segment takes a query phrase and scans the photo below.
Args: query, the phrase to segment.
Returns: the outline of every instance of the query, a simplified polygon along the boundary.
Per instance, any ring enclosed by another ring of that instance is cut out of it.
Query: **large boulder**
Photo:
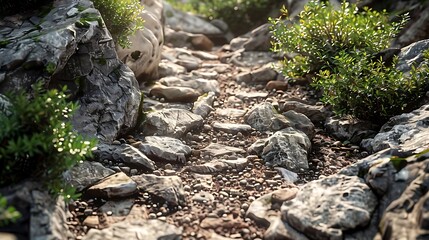
[[[53,87],[60,85],[68,85],[73,99],[78,101],[80,106],[76,112],[72,121],[76,130],[85,135],[96,136],[101,142],[112,142],[119,134],[124,133],[136,124],[141,95],[137,82],[132,71],[118,59],[113,41],[103,22],[100,13],[93,7],[92,2],[85,0],[77,1],[61,1],[43,18],[21,16],[16,14],[10,21],[0,20],[0,37],[1,41],[0,54],[0,94],[21,89],[30,90],[33,83],[41,80]]]
[[[144,28],[135,32],[130,38],[131,45],[125,49],[118,45],[117,50],[119,58],[134,72],[136,77],[139,82],[155,79],[158,77],[158,66],[161,60],[161,54],[164,41],[163,24],[163,0],[141,0],[141,4],[144,5],[144,9],[140,15],[140,16],[144,21]]]

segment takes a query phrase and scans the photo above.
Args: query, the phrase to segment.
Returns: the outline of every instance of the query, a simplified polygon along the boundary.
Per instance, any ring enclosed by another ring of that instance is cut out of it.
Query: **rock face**
[[[413,43],[401,49],[401,51],[398,56],[398,58],[397,69],[402,70],[400,71],[406,72],[410,71],[412,66],[418,66],[422,63],[424,59],[423,54],[424,50],[429,49],[429,39],[425,40]]]
[[[80,133],[90,136],[96,136],[101,142],[111,142],[120,134],[135,126],[137,119],[139,105],[141,96],[137,82],[132,71],[117,58],[114,44],[108,31],[101,25],[103,22],[98,11],[94,9],[91,2],[84,0],[78,1],[64,1],[54,8],[43,18],[31,18],[31,21],[19,16],[12,22],[0,21],[0,37],[3,43],[0,49],[0,80],[1,84],[0,92],[14,91],[20,89],[30,90],[30,85],[41,79],[53,87],[60,85],[67,85],[75,99],[79,101],[80,106],[74,116],[73,125]]]
[[[377,205],[377,199],[375,195],[360,177],[340,176],[336,177],[330,177],[309,183],[297,194],[296,198],[283,204],[282,209],[282,220],[286,219],[291,226],[305,233],[308,237],[319,239],[343,239],[344,236],[343,231],[352,230],[359,226],[364,226],[370,222],[372,213]]]
[[[81,191],[86,188],[92,185],[102,179],[111,175],[115,173],[114,171],[108,168],[104,167],[101,163],[97,162],[84,161],[84,162],[75,166],[64,174],[64,177],[68,183],[75,187],[77,191]]]
[[[144,29],[136,31],[134,35],[130,37],[131,46],[125,49],[118,45],[117,50],[119,58],[134,72],[137,79],[140,82],[154,79],[158,77],[158,65],[161,59],[161,53],[164,41],[163,24],[162,20],[163,4],[163,0],[141,0],[141,4],[144,5],[144,9],[140,16],[144,21]]]

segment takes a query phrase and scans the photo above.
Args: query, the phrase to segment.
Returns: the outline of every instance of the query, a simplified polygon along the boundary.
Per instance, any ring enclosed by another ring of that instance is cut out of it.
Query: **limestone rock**
[[[213,104],[215,99],[215,94],[214,92],[210,92],[207,94],[203,95],[198,98],[196,102],[194,102],[194,107],[193,105],[192,111],[193,113],[199,115],[203,118],[207,118],[207,117],[210,113],[210,112],[214,110],[213,108]]]
[[[153,220],[127,221],[119,222],[112,225],[108,228],[100,230],[98,229],[90,229],[86,235],[84,236],[83,240],[104,240],[109,239],[113,240],[130,239],[134,239],[157,240],[161,239],[166,240],[176,240],[181,239],[182,229],[169,224],[165,222],[159,220],[153,219]]]
[[[155,170],[156,168],[154,162],[136,148],[132,146],[127,144],[115,145],[102,144],[98,144],[97,149],[93,151],[95,158],[99,161],[111,161],[115,163],[123,163],[128,166],[133,168]]]
[[[111,142],[120,134],[135,126],[137,120],[138,110],[141,95],[133,72],[117,58],[114,44],[110,35],[104,25],[100,14],[93,6],[91,2],[86,0],[59,2],[43,19],[31,18],[34,23],[23,17],[7,26],[0,25],[1,39],[8,44],[0,49],[0,77],[1,83],[0,92],[14,91],[19,89],[30,90],[30,85],[39,80],[49,83],[50,87],[56,87],[60,85],[67,85],[73,99],[77,100],[80,106],[74,115],[72,121],[74,128],[84,135],[95,136],[102,142]],[[84,20],[89,18],[94,20]],[[66,14],[71,12],[75,14]]]
[[[247,112],[246,110],[231,108],[227,108],[223,109],[221,108],[217,108],[216,110],[216,114],[218,114],[218,115],[230,118],[238,118],[243,117],[246,113]]]
[[[330,117],[325,121],[325,126],[329,134],[333,136],[342,141],[350,141],[351,143],[358,144],[365,138],[368,138],[375,135],[377,130],[380,127],[376,125],[369,122],[363,121],[356,119],[342,118],[334,117]]]
[[[264,147],[261,152],[258,153],[264,161],[268,164],[272,166],[276,166],[283,167],[287,169],[295,172],[304,169],[308,169],[308,162],[307,157],[311,148],[311,143],[307,135],[300,131],[289,127],[289,128],[284,129],[276,132],[270,137],[265,141]]]
[[[420,149],[421,152],[429,143],[429,139],[425,138],[422,138],[421,132],[425,131],[429,133],[429,105],[425,105],[409,113],[405,113],[391,118],[386,124],[384,124],[378,134],[374,138],[363,140],[361,146],[371,152],[376,152],[388,148],[396,148],[403,144],[415,143],[407,147],[411,150],[415,150]]]
[[[130,177],[137,183],[137,184],[140,191],[148,192],[154,195],[162,198],[166,200],[169,204],[177,206],[185,204],[185,198],[182,181],[179,177],[175,176],[158,176],[151,174],[144,174],[140,175]]]
[[[257,105],[247,112],[245,116],[244,117],[244,121],[255,129],[259,131],[267,131],[271,130],[271,126],[273,121],[272,119],[276,116],[281,116],[274,108],[270,103],[263,103],[258,105]]]
[[[208,155],[210,156],[217,157],[225,155],[242,154],[246,153],[245,152],[244,150],[240,148],[232,147],[216,143],[210,143],[208,146],[202,149],[201,150],[202,154]]]
[[[191,152],[191,148],[183,143],[179,140],[174,138],[169,137],[153,136],[146,136],[144,142],[141,142],[135,145],[141,151],[153,159],[158,159],[166,161],[185,163],[186,162],[186,158]]]
[[[429,39],[425,40],[422,40],[411,44],[401,49],[401,52],[399,53],[398,58],[397,69],[401,71],[406,72],[410,71],[412,66],[418,67],[423,61],[424,60],[423,53],[426,49],[429,49]]]
[[[233,39],[230,41],[231,49],[235,51],[241,49],[248,51],[269,51],[271,47],[271,39],[270,26],[272,25],[267,23],[243,35]]]
[[[269,227],[265,233],[264,234],[264,239],[269,240],[310,240],[304,234],[299,232],[293,228],[286,222],[283,221],[279,218],[272,220]]]
[[[97,162],[85,161],[79,164],[78,164],[63,174],[64,178],[65,178],[66,182],[75,187],[77,191],[81,191],[86,188],[92,185],[102,179],[111,175],[115,173],[114,171],[108,168],[104,167],[101,163]]]
[[[243,124],[226,123],[214,122],[213,124],[213,128],[219,131],[222,131],[227,133],[236,134],[239,132],[245,133],[249,133],[252,129],[251,125]]]
[[[159,83],[169,87],[178,87],[178,86],[191,88],[195,90],[199,91],[203,93],[213,92],[217,95],[221,94],[220,93],[220,89],[219,84],[216,80],[209,80],[201,78],[186,80],[176,77],[170,76],[172,77],[167,77],[159,79]]]
[[[132,70],[139,81],[145,81],[157,78],[158,76],[158,65],[161,59],[161,53],[164,40],[162,17],[163,1],[161,0],[142,0],[140,4],[144,5],[144,9],[139,17],[141,17],[144,21],[144,28],[135,32],[130,38],[131,45],[125,49],[118,45],[116,46],[117,48],[118,57]]]
[[[198,99],[198,98],[201,94],[200,92],[188,87],[182,87],[176,86],[172,87],[168,87],[158,84],[157,84],[151,88],[150,93],[151,95],[162,98],[169,102],[178,102],[191,103]]]
[[[236,169],[237,171],[241,171],[248,165],[248,161],[247,158],[239,158],[235,160],[227,160],[223,159],[219,160],[214,160],[204,164],[200,165],[187,166],[183,168],[182,172],[191,172],[203,174],[210,174],[219,173],[224,171],[230,168]]]
[[[159,77],[161,78],[171,76],[176,76],[180,74],[183,74],[187,72],[186,68],[182,66],[172,62],[165,59],[162,59],[160,63],[159,64],[158,69]]]
[[[270,64],[268,64],[260,68],[252,71],[246,72],[239,74],[236,78],[237,82],[254,83],[252,84],[259,83],[266,83],[277,78],[278,73],[274,70]]]
[[[166,28],[165,33],[165,43],[169,45],[170,46],[180,48],[185,47],[191,49],[206,51],[211,51],[214,45],[212,41],[206,36],[202,34],[198,34],[190,33],[182,31],[176,31],[169,28]]]
[[[201,116],[197,115],[186,110],[180,109],[167,109],[148,113],[146,117],[146,121],[143,126],[143,130],[145,135],[150,135],[165,136],[174,137],[178,138],[182,136],[192,129],[198,128],[202,126],[203,120]]]
[[[285,112],[290,110],[294,110],[296,112],[301,113],[307,116],[313,123],[324,122],[331,114],[332,113],[328,111],[322,106],[317,106],[311,105],[296,101],[290,100],[291,101],[286,101],[280,104],[279,107],[279,111],[281,112]]]
[[[366,225],[370,222],[372,214],[378,203],[377,198],[370,189],[364,182],[364,180],[356,176],[351,176],[337,175],[308,183],[300,190],[294,199],[283,203],[282,210],[282,219],[296,229],[304,233],[310,238],[323,239],[343,239],[345,231],[353,230]]]
[[[119,172],[106,178],[102,180],[98,184],[94,185],[88,189],[85,193],[86,196],[91,197],[98,197],[110,199],[113,198],[127,197],[137,192],[137,184],[123,172]]]

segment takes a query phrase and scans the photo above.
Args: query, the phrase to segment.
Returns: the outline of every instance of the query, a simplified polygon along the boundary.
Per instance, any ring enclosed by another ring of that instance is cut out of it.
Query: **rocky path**
[[[279,210],[283,201],[293,198],[300,184],[332,174],[353,162],[363,154],[357,146],[345,145],[328,136],[322,124],[331,113],[315,100],[315,93],[306,86],[288,84],[271,66],[276,61],[271,53],[265,52],[232,53],[223,48],[212,52],[193,51],[181,48],[164,47],[163,56],[160,66],[161,79],[154,85],[142,86],[145,97],[146,124],[125,138],[119,139],[112,145],[100,146],[95,156],[103,163],[89,163],[77,170],[74,184],[85,190],[81,199],[70,205],[71,215],[68,224],[76,239],[114,239],[119,236],[123,239],[130,239],[142,233],[140,239],[154,239],[158,236],[169,236],[168,240],[180,237],[184,239],[262,239],[271,219],[279,215]],[[96,183],[88,184],[88,176],[82,172],[87,172],[94,180],[110,175]],[[282,144],[289,141],[296,144]]]

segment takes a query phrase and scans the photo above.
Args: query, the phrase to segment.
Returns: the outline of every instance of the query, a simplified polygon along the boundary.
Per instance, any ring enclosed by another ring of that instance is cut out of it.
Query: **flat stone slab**
[[[210,162],[204,164],[198,165],[188,166],[184,167],[182,171],[185,172],[191,172],[203,174],[209,174],[218,173],[226,170],[232,167],[233,168],[239,171],[242,171],[248,164],[248,159],[246,158],[239,158],[235,160],[214,160]]]
[[[232,147],[216,143],[209,143],[211,144],[201,150],[202,153],[210,156],[217,157],[225,155],[239,154],[243,154],[247,152],[246,151],[240,148]]]
[[[246,133],[252,131],[252,127],[250,125],[244,124],[225,123],[224,123],[217,122],[213,123],[213,128],[227,133],[236,134],[239,132]]]
[[[137,184],[129,177],[123,172],[119,172],[104,179],[99,183],[89,188],[85,193],[86,196],[91,197],[96,197],[107,198],[109,199],[114,198],[127,197],[132,195],[137,192]]]
[[[190,155],[192,149],[181,141],[177,139],[169,137],[151,136],[146,136],[144,142],[139,143],[135,145],[141,151],[151,158],[154,159],[158,159],[166,161],[185,163],[186,161],[186,156]]]

